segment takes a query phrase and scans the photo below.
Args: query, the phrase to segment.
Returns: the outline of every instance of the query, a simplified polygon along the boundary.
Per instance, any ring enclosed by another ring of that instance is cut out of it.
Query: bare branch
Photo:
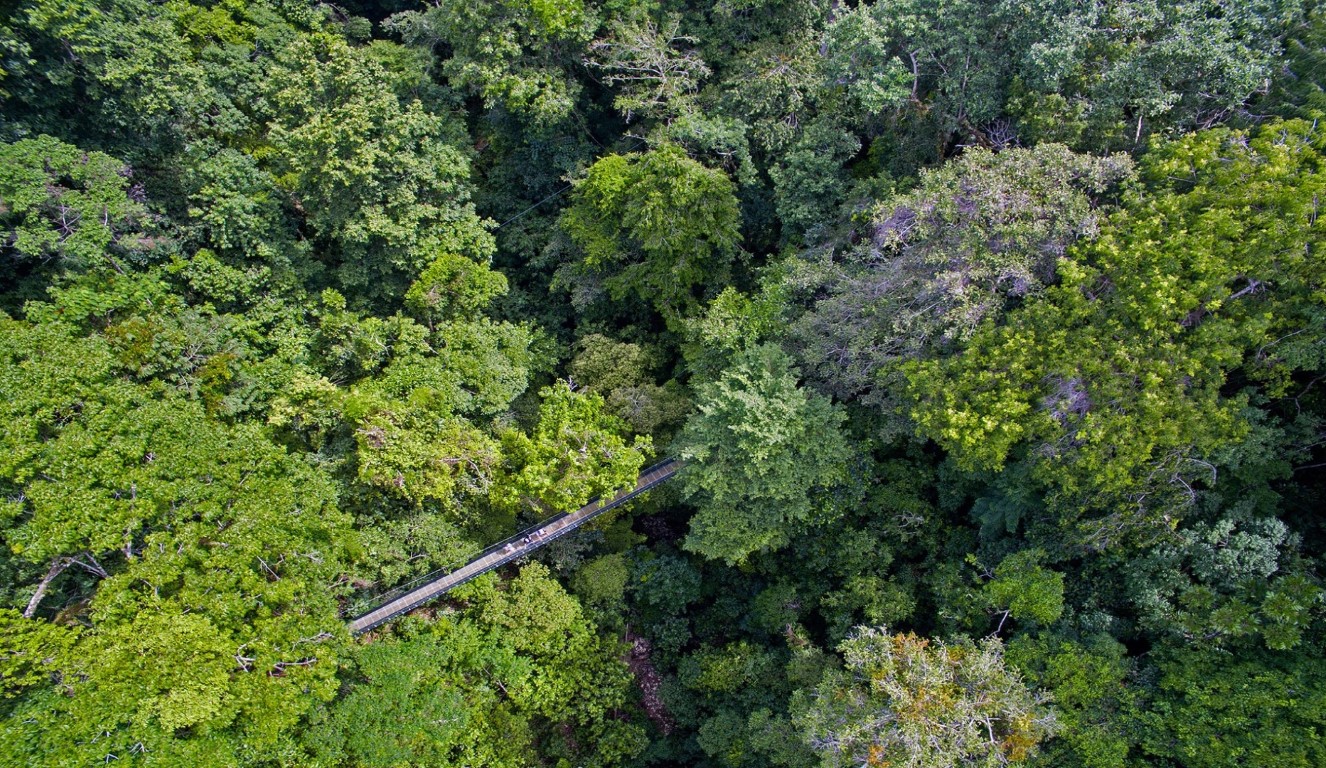
[[[53,580],[71,564],[71,559],[63,557],[54,559],[50,568],[39,584],[23,613],[24,618],[32,619],[38,607]]]

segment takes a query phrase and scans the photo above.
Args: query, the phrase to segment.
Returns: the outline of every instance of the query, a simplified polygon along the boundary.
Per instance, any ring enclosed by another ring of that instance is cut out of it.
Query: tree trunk
[[[51,582],[73,562],[68,558],[61,557],[54,560],[49,571],[39,584],[23,613],[24,618],[32,619]]]

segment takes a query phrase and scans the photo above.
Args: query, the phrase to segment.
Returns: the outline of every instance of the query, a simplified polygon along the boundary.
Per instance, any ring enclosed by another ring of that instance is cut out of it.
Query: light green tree
[[[131,187],[132,170],[124,163],[101,152],[87,152],[47,135],[0,146],[0,229],[5,235],[5,249],[30,269],[53,260],[59,269],[76,274],[85,270],[123,271],[129,267],[143,262],[152,242],[147,236],[151,223],[141,186]]]
[[[461,498],[481,495],[489,488],[502,455],[497,441],[462,418],[447,415],[397,402],[382,404],[359,422],[356,431],[358,478],[365,483],[418,504],[427,501],[439,502],[454,513],[458,512]]]
[[[1031,622],[1047,625],[1057,620],[1064,612],[1064,578],[1062,574],[1041,566],[1045,553],[1039,550],[1025,550],[1004,558],[994,570],[993,578],[984,585],[983,590],[994,609],[1002,612],[1001,629],[1005,618],[1011,617],[1019,622]]]
[[[71,762],[102,760],[138,748],[175,761],[192,754],[211,762],[238,763],[240,753],[273,756],[311,704],[334,693],[336,657],[342,634],[333,587],[351,536],[329,477],[274,445],[253,425],[226,426],[206,418],[202,405],[164,388],[126,381],[103,338],[82,336],[61,323],[34,325],[0,318],[0,483],[16,500],[2,519],[4,545],[30,565],[26,572],[27,622],[45,622],[57,598],[76,604],[70,612],[86,626],[72,647],[60,652],[58,633],[42,642],[56,646],[49,677],[60,685],[40,687],[18,705],[21,712],[5,720],[0,741]],[[7,621],[5,647],[24,652],[33,634]]]
[[[923,170],[916,189],[881,200],[868,214],[871,237],[828,273],[826,295],[796,325],[793,333],[812,379],[838,398],[856,397],[898,417],[899,362],[949,354],[987,320],[998,321],[1007,308],[1035,295],[1054,280],[1057,261],[1077,240],[1095,235],[1102,215],[1098,201],[1132,175],[1132,162],[1125,156],[1098,158],[1075,153],[1060,144],[993,153],[975,148],[939,168]]]
[[[1251,428],[1243,409],[1250,393],[1227,389],[1236,370],[1251,386],[1273,395],[1284,391],[1294,372],[1322,369],[1322,305],[1313,292],[1322,278],[1321,261],[1311,256],[1320,243],[1322,226],[1313,201],[1320,188],[1321,134],[1308,123],[1292,122],[1264,127],[1252,135],[1212,130],[1157,146],[1139,169],[1145,184],[1103,226],[1099,237],[1058,262],[1060,285],[1044,291],[998,325],[987,322],[974,333],[959,356],[908,363],[904,368],[921,434],[939,441],[964,468],[1000,468],[1014,453],[1047,488],[1068,540],[1100,548],[1172,528],[1197,500],[1197,488],[1213,483],[1212,453],[1241,439]]]
[[[596,496],[610,496],[618,491],[633,487],[652,445],[648,437],[637,437],[629,442],[623,437],[627,431],[625,423],[607,412],[602,396],[572,390],[568,384],[561,382],[541,390],[538,424],[527,434],[513,428],[502,433],[504,468],[491,497],[496,502],[512,506],[528,506],[542,514],[575,510]]]
[[[1088,768],[1122,768],[1129,764],[1130,750],[1137,740],[1136,730],[1128,715],[1141,708],[1144,691],[1134,683],[1134,666],[1122,644],[1103,634],[1080,641],[1043,633],[1034,636],[1022,635],[1009,642],[1007,650],[1008,663],[1022,672],[1029,684],[1048,691],[1053,698],[1058,728],[1053,738],[1043,744],[1030,765],[1048,768],[1073,765]]]
[[[494,299],[506,293],[508,285],[505,275],[468,258],[449,253],[442,253],[428,265],[410,287],[405,296],[406,307],[420,320],[431,325],[435,321],[472,317]]]

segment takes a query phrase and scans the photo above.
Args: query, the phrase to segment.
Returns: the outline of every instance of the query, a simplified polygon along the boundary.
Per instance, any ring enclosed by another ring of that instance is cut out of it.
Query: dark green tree
[[[469,160],[454,144],[455,129],[416,100],[403,104],[392,91],[379,87],[386,75],[380,64],[336,38],[303,38],[280,53],[280,69],[273,75],[270,98],[278,113],[268,134],[280,182],[293,196],[293,204],[325,242],[345,288],[378,301],[402,290],[441,253],[460,254],[476,259],[487,259],[493,252],[492,238],[470,203]]]
[[[708,557],[736,564],[759,550],[781,548],[801,527],[821,525],[833,520],[840,511],[831,491],[847,482],[851,450],[840,429],[846,416],[823,397],[800,388],[790,358],[775,346],[763,345],[737,355],[732,366],[715,381],[700,385],[697,394],[698,413],[688,420],[677,442],[677,454],[688,463],[682,474],[687,496],[698,506],[685,547]]]
[[[726,283],[739,242],[739,214],[734,184],[723,172],[704,167],[675,145],[665,145],[643,154],[609,155],[597,161],[574,191],[571,204],[561,217],[560,225],[576,247],[578,257],[564,281],[569,284],[584,280],[599,280],[614,301],[632,298],[648,302],[671,322],[695,311],[699,289]]]

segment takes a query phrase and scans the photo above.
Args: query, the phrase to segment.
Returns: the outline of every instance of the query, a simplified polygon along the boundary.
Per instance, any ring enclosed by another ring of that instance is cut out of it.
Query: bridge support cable
[[[361,634],[435,599],[482,574],[522,557],[579,527],[583,524],[673,477],[682,465],[679,460],[667,459],[645,470],[639,477],[635,486],[607,500],[596,499],[574,512],[558,514],[509,538],[488,547],[462,566],[443,574],[430,574],[422,579],[387,593],[380,598],[378,607],[352,619],[348,624],[352,634]]]

